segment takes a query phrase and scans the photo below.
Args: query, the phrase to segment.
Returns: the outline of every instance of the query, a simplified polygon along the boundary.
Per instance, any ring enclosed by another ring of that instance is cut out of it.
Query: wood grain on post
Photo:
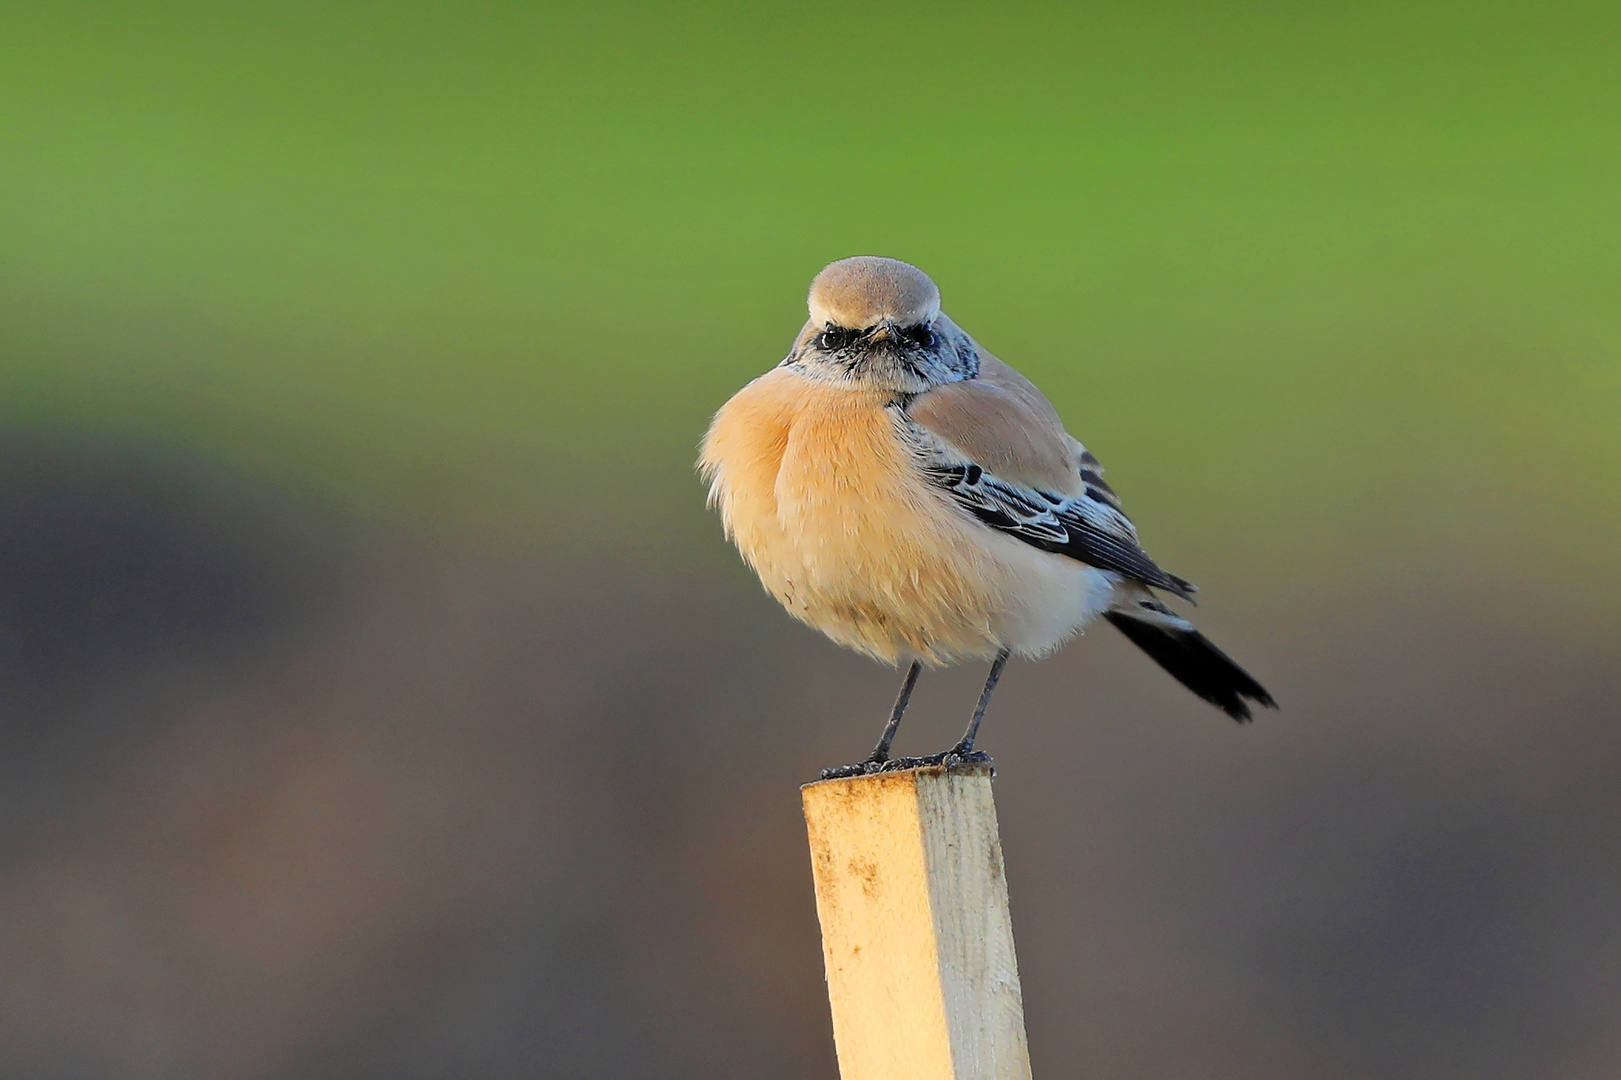
[[[1027,1080],[1031,1077],[1002,856],[988,766],[934,767],[812,783],[802,788],[837,1054],[842,1080]]]

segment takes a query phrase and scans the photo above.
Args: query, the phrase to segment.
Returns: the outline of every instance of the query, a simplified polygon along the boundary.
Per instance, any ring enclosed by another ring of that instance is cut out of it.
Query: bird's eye
[[[819,337],[818,342],[821,349],[828,352],[837,352],[848,346],[854,336],[854,332],[845,328],[829,325]]]
[[[902,340],[909,345],[919,349],[928,350],[934,347],[936,340],[934,331],[927,325],[920,325],[902,328],[898,333]]]

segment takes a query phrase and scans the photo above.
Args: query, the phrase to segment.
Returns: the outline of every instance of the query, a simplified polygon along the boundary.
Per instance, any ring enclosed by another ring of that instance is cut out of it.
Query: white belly
[[[993,533],[989,541],[1003,549],[1002,559],[1010,566],[1000,590],[1007,600],[997,634],[1000,645],[1021,656],[1032,658],[1047,655],[1078,633],[1109,607],[1119,577],[1069,558],[1036,549],[1012,537]]]

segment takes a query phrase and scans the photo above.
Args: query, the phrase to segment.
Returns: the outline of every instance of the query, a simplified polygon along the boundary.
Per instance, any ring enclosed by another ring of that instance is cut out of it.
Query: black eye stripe
[[[828,324],[815,340],[819,348],[828,352],[838,352],[871,335],[874,327],[866,327],[859,330]],[[900,342],[916,349],[931,350],[937,346],[939,340],[933,328],[927,325],[920,324],[896,328],[894,335]]]

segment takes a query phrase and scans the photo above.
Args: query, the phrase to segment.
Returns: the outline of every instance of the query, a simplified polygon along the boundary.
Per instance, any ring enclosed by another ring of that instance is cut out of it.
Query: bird
[[[907,671],[874,751],[859,763],[822,770],[827,779],[905,768],[991,761],[975,744],[985,711],[1010,656],[1042,659],[1101,617],[1194,694],[1241,723],[1251,719],[1250,703],[1276,709],[1273,696],[1161,597],[1193,602],[1196,586],[1164,570],[1146,554],[1097,458],[1066,430],[1055,408],[1032,383],[943,314],[938,286],[921,269],[896,259],[860,255],[832,262],[815,276],[808,294],[809,317],[782,362],[741,389],[716,413],[701,443],[698,469],[727,535],[768,591],[791,615],[840,644]],[[890,749],[922,669],[972,660],[992,663],[964,736],[947,751],[926,757],[893,758]]]

